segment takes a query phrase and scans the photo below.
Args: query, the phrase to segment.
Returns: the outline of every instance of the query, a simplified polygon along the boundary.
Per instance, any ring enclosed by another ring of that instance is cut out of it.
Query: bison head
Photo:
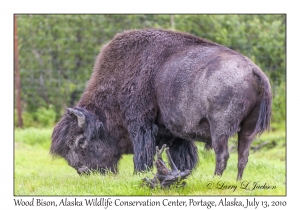
[[[88,174],[92,171],[97,171],[103,173],[108,170],[113,172],[117,172],[117,163],[121,156],[118,150],[115,142],[108,133],[103,125],[96,116],[96,115],[86,109],[76,107],[78,108],[68,108],[66,112],[54,129],[52,135],[51,154],[58,155],[66,159],[71,166],[77,170],[78,174]]]

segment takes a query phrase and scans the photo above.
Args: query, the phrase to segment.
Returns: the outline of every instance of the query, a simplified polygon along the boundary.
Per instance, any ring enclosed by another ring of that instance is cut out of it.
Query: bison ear
[[[71,108],[67,108],[67,109],[69,112],[77,117],[78,126],[81,127],[83,127],[85,123],[86,119],[85,120],[85,116],[81,111]]]

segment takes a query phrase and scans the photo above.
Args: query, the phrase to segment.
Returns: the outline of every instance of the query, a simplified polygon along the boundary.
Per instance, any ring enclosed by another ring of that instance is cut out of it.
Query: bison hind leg
[[[214,175],[221,176],[226,168],[228,159],[229,159],[228,144],[228,140],[229,136],[225,134],[221,135],[214,139],[213,148],[215,152],[216,158],[216,165]]]
[[[184,140],[186,139],[176,138],[169,147],[169,151],[172,159],[179,171],[192,170],[197,165],[198,161],[198,151],[194,141]]]
[[[255,106],[251,113],[243,120],[242,124],[241,129],[238,134],[238,171],[237,180],[241,180],[243,175],[244,170],[248,162],[249,151],[252,143],[257,134],[257,133],[255,129],[256,127],[256,123],[258,119],[260,106]]]

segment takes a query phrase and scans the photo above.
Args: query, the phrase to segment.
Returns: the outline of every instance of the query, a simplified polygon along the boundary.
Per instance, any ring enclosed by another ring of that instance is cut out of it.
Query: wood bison
[[[229,157],[228,148],[228,138],[238,132],[238,172],[237,179],[241,179],[248,160],[249,148],[255,136],[261,133],[269,127],[271,112],[271,89],[268,79],[258,66],[239,53],[220,45],[186,33],[154,29],[132,30],[118,34],[107,44],[103,47],[95,63],[93,73],[83,94],[76,107],[68,108],[54,129],[52,136],[51,153],[64,157],[72,167],[76,169],[79,174],[95,170],[103,173],[106,169],[117,173],[117,164],[123,154],[134,153],[134,172],[147,170],[152,167],[157,146],[165,144],[169,147],[169,152],[175,164],[180,171],[193,169],[198,161],[197,149],[194,141],[201,141],[206,143],[206,148],[214,148],[216,158],[215,175],[222,175]]]

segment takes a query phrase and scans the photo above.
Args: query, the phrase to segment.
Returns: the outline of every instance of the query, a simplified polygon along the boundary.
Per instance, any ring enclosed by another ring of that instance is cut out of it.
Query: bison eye
[[[85,143],[84,142],[84,138],[81,138],[78,143],[81,144]]]
[[[87,145],[87,141],[85,137],[84,136],[80,136],[76,139],[75,143],[75,147],[85,148]]]

